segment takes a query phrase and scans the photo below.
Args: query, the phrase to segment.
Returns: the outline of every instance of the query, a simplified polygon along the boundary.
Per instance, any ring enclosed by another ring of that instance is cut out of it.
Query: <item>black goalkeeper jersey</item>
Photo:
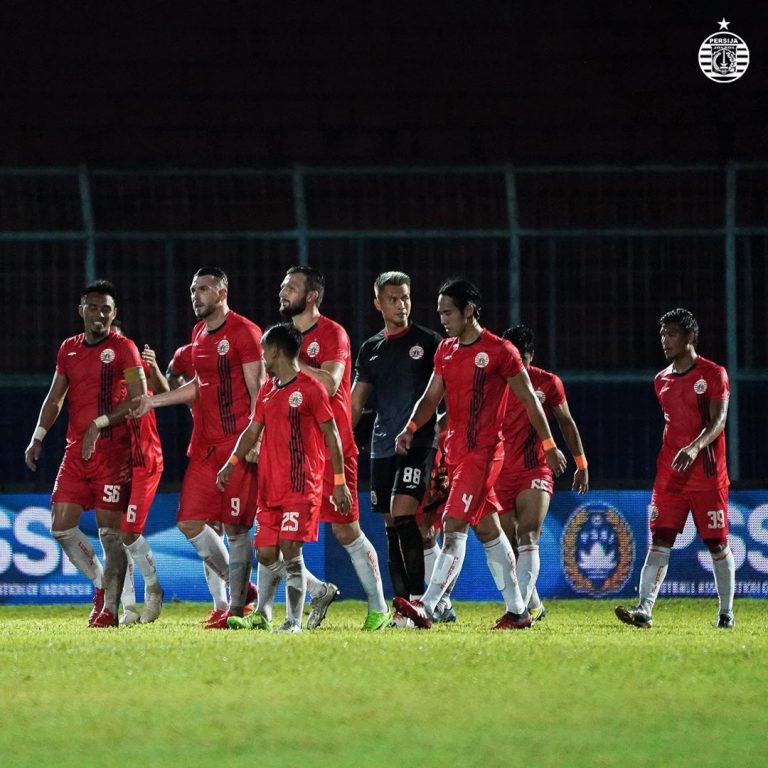
[[[355,380],[373,386],[377,407],[372,437],[371,458],[392,457],[395,453],[395,439],[408,422],[414,405],[424,392],[433,371],[433,360],[436,349],[442,339],[436,332],[412,323],[402,332],[396,335],[387,335],[383,330],[364,342],[358,354],[355,369]],[[435,415],[415,433],[412,445],[419,447],[433,447],[436,443]]]

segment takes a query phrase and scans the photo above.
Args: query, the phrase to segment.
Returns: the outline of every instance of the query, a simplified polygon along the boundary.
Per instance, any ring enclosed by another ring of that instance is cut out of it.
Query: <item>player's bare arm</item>
[[[149,368],[148,388],[157,394],[164,392],[170,391],[171,388],[168,381],[160,369],[157,360],[155,351],[146,344],[141,353],[142,360],[146,363]]]
[[[217,475],[216,484],[218,489],[222,491],[230,480],[236,465],[245,459],[247,455],[258,442],[261,436],[264,427],[263,423],[251,421],[248,426],[240,435],[233,451],[226,463],[222,466]]]
[[[701,450],[714,441],[724,430],[727,418],[728,400],[714,400],[709,402],[709,423],[693,441],[678,451],[672,463],[672,468],[679,472],[683,472],[690,468]]]
[[[145,393],[132,399],[129,415],[133,418],[139,418],[149,412],[150,409],[167,406],[183,404],[190,405],[194,402],[197,396],[197,376],[193,380],[176,389],[156,395],[150,396]]]
[[[352,507],[352,497],[344,477],[344,462],[339,433],[334,418],[319,425],[324,435],[324,439],[329,451],[334,472],[335,480],[333,488],[333,500],[341,514],[348,514]]]
[[[82,458],[87,461],[93,454],[102,429],[122,423],[128,416],[135,398],[139,398],[147,393],[147,383],[143,367],[133,367],[123,371],[123,375],[126,382],[127,392],[127,397],[113,409],[110,413],[100,416],[93,420],[84,434],[81,449]]]
[[[351,391],[351,418],[353,430],[356,427],[360,419],[365,405],[373,389],[373,385],[369,383],[356,381],[353,385]]]
[[[439,374],[433,373],[423,394],[414,407],[408,424],[405,428],[396,438],[396,451],[403,455],[407,454],[411,446],[415,431],[431,418],[443,398],[445,390],[444,379]]]
[[[588,469],[584,459],[584,451],[577,425],[570,412],[567,401],[565,399],[560,405],[553,408],[552,410],[568,448],[574,457],[581,457],[585,464],[583,468],[578,467],[573,477],[572,490],[581,495],[585,494],[589,489]]]
[[[532,387],[527,371],[523,369],[516,375],[507,379],[508,384],[514,394],[524,404],[530,422],[542,442],[547,441],[554,442],[544,411]],[[544,452],[547,464],[556,476],[560,476],[564,471],[566,464],[565,457],[557,447],[554,445]]]
[[[316,379],[322,384],[331,399],[336,393],[343,380],[345,368],[345,363],[341,361],[325,361],[320,368],[314,368],[299,360],[300,370]]]
[[[42,442],[47,432],[54,424],[60,412],[69,387],[68,378],[55,372],[51,385],[42,405],[36,426],[29,444],[25,450],[25,465],[34,472],[37,468],[36,463],[42,451]]]

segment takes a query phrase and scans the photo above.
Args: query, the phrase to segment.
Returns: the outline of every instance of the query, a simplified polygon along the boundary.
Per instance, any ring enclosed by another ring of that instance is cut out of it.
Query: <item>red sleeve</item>
[[[336,361],[346,364],[350,357],[351,352],[349,338],[343,328],[340,325],[336,324],[330,327],[332,332],[328,334],[327,341],[324,341],[324,348],[322,352],[323,362]]]
[[[513,344],[505,339],[502,344],[502,350],[500,360],[499,373],[506,379],[513,377],[522,371],[524,367],[519,353]]]
[[[260,343],[262,334],[260,328],[255,323],[245,322],[241,326],[241,330],[238,336],[238,349],[241,363],[245,364],[262,360],[262,353]]]
[[[135,344],[132,340],[125,337],[121,337],[125,340],[121,345],[120,350],[120,369],[124,371],[131,368],[142,367],[142,362],[141,357]]]
[[[67,357],[64,348],[65,342],[61,344],[57,353],[56,364],[56,373],[63,376],[67,377],[67,373],[66,368]]]
[[[549,385],[546,397],[546,404],[551,408],[555,408],[561,405],[566,399],[564,387],[562,380],[555,374],[551,374]]]
[[[190,381],[194,376],[194,368],[192,360],[192,344],[187,344],[177,349],[171,361],[171,367],[175,374],[183,377]]]
[[[256,399],[256,401],[253,412],[250,420],[255,423],[265,424],[265,411],[263,402],[263,398],[267,393],[272,384],[271,380],[267,379],[260,389]]]
[[[654,384],[654,391],[658,402],[661,407],[660,391],[661,387],[661,382],[658,374],[654,379],[653,386]]]
[[[718,366],[714,366],[711,373],[708,377],[709,400],[725,400],[729,399],[730,392],[728,375],[724,367]]]
[[[434,372],[438,375],[443,376],[443,360],[444,346],[443,341],[439,344],[434,356]]]

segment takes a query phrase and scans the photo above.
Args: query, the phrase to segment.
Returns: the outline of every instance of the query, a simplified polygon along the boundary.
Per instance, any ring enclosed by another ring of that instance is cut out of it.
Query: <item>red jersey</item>
[[[457,338],[447,338],[441,342],[435,355],[434,371],[443,378],[449,423],[446,441],[447,464],[454,465],[467,453],[478,451],[486,453],[489,459],[503,454],[501,428],[509,390],[507,379],[516,375],[524,368],[517,348],[483,328],[478,339],[470,344],[461,344]]]
[[[262,354],[260,345],[261,331],[258,325],[230,310],[221,326],[212,331],[208,331],[205,321],[201,321],[194,327],[192,335],[192,356],[194,368],[198,379],[198,394],[194,410],[195,423],[190,450],[199,445],[206,446],[223,442],[238,436],[248,425],[251,412],[251,398],[244,378],[243,365],[262,360]]]
[[[320,369],[325,362],[341,362],[344,366],[344,372],[341,383],[331,401],[334,416],[341,440],[342,450],[345,457],[358,455],[358,451],[354,438],[351,422],[351,347],[348,335],[342,326],[326,317],[321,315],[313,326],[302,334],[303,338],[300,354],[300,360],[311,367]]]
[[[90,424],[97,416],[108,414],[123,398],[123,371],[142,366],[142,361],[134,342],[122,335],[110,332],[105,338],[95,344],[87,344],[84,333],[68,338],[61,345],[57,355],[56,372],[66,378],[69,384],[68,395],[69,420],[66,441],[68,449],[81,441],[83,435]],[[104,428],[96,447],[98,453],[100,445],[124,446],[127,452],[129,441],[128,429],[125,424]]]
[[[690,369],[683,373],[675,373],[671,365],[658,373],[654,380],[654,388],[664,415],[665,425],[661,450],[658,456],[655,487],[672,491],[693,491],[708,490],[727,486],[729,482],[726,460],[726,444],[724,432],[698,454],[692,466],[683,474],[672,469],[672,461],[679,450],[696,438],[709,423],[709,403],[714,400],[727,400],[729,396],[729,383],[726,369],[699,355]]]
[[[175,375],[183,377],[187,382],[192,380],[195,376],[195,372],[192,353],[192,343],[181,346],[174,353],[171,363],[171,367]]]
[[[505,471],[525,471],[540,467],[547,468],[545,453],[541,446],[541,441],[529,419],[523,402],[511,393],[508,399],[502,427],[505,456]],[[531,365],[527,371],[534,391],[547,415],[566,400],[563,384],[560,378],[555,374]]]
[[[138,419],[128,418],[127,423],[131,440],[131,459],[132,467],[143,469],[151,473],[162,471],[163,463],[162,449],[157,426],[155,410],[150,410],[146,415]],[[150,373],[150,366],[142,360],[142,366],[148,379]]]
[[[314,378],[300,371],[293,380],[285,385],[278,385],[275,378],[268,380],[260,390],[254,410],[253,421],[264,425],[263,440],[260,452],[260,495],[267,507],[285,507],[297,503],[320,507],[327,450],[319,425],[333,419],[333,411],[325,388]]]

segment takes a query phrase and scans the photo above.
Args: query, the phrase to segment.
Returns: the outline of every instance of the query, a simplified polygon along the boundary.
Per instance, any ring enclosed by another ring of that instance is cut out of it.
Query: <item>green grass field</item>
[[[458,603],[459,622],[428,631],[391,629],[371,636],[358,631],[365,613],[362,603],[345,601],[334,604],[324,625],[314,633],[287,636],[248,632],[206,632],[193,623],[208,610],[202,604],[170,604],[157,624],[114,630],[89,630],[84,626],[89,606],[0,607],[0,717],[0,765],[7,766],[249,766],[516,766],[763,766],[767,764],[768,604],[761,601],[737,600],[735,631],[714,629],[714,600],[660,600],[654,615],[656,627],[646,631],[620,625],[613,616],[613,601],[548,601],[549,616],[529,631],[488,632],[501,610],[498,604]]]

